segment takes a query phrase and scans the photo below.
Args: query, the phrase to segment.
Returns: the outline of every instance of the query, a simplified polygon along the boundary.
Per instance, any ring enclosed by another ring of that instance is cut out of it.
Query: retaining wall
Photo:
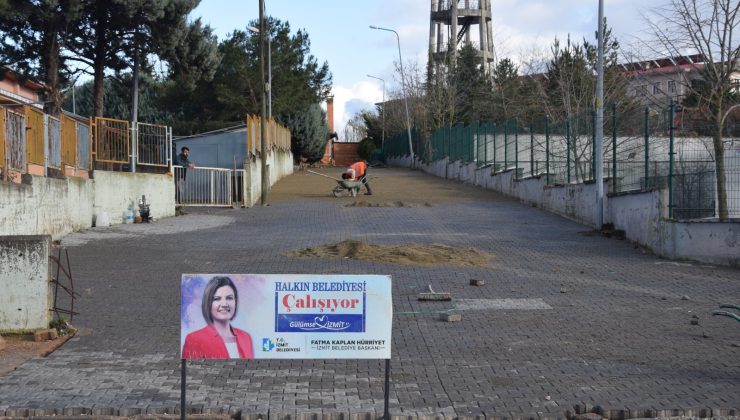
[[[740,266],[740,222],[692,221],[677,221],[667,220],[668,196],[666,189],[652,191],[604,195],[603,223],[612,223],[616,229],[623,230],[627,238],[650,249],[660,256],[675,259],[688,259],[730,266]],[[595,206],[596,200],[596,183],[571,184],[562,186],[547,186],[544,176],[516,179],[515,169],[494,173],[491,166],[476,167],[475,163],[465,164],[458,161],[450,162],[445,158],[428,164],[416,161],[414,167],[430,174],[467,183],[494,190],[592,227],[596,227],[598,216]],[[387,159],[388,164],[394,166],[411,167],[410,157]],[[608,191],[608,185],[605,181],[604,191]]]
[[[24,175],[22,184],[0,182],[0,235],[51,235],[55,240],[71,232],[90,227],[93,219],[94,186],[92,180],[73,177],[62,179],[49,178],[41,176]]]
[[[261,158],[258,156],[244,161],[245,179],[243,185],[244,190],[243,194],[245,205],[251,207],[260,201],[262,188],[261,171]],[[267,154],[269,185],[271,186],[284,177],[293,173],[293,156],[292,152],[286,151],[273,151]]]
[[[21,184],[0,182],[0,235],[50,235],[54,241],[69,233],[94,226],[94,215],[101,210],[106,210],[112,224],[119,224],[123,222],[122,215],[132,201],[136,202],[143,193],[151,204],[152,215],[157,218],[175,216],[175,203],[174,182],[171,175],[100,171],[96,170],[94,174],[94,180],[72,177],[60,179],[25,174]]]
[[[48,328],[51,317],[52,298],[49,283],[50,274],[49,255],[51,244],[51,238],[47,235],[35,236],[0,236],[0,304],[0,331],[26,330]]]
[[[175,184],[172,176],[168,174],[159,174],[101,171],[96,170],[94,174],[94,185],[95,189],[93,209],[96,216],[100,210],[106,211],[112,224],[122,224],[124,213],[133,202],[134,208],[138,210],[138,200],[145,194],[147,202],[151,204],[150,209],[151,215],[155,218],[171,217],[175,215]]]

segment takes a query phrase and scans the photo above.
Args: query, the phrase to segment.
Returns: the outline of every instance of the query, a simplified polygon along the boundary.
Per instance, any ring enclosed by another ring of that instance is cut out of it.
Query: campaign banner
[[[189,359],[263,358],[268,359],[389,359],[391,354],[392,305],[390,276],[372,275],[186,274],[182,274],[181,290],[181,358]]]

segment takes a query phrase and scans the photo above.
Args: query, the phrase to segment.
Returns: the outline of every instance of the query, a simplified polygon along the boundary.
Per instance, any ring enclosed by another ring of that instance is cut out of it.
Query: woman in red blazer
[[[219,276],[211,279],[205,289],[202,302],[202,313],[208,325],[201,329],[187,335],[182,352],[182,359],[214,359],[243,358],[250,359],[254,358],[251,336],[246,332],[230,325],[236,314],[238,306],[238,296],[236,287],[229,277]]]

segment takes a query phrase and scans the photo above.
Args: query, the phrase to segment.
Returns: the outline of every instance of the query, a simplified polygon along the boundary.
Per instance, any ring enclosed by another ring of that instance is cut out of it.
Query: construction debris
[[[417,299],[421,301],[448,301],[452,300],[450,293],[446,293],[442,292],[441,293],[435,292],[429,284],[429,292],[422,292],[417,295]]]
[[[440,318],[442,321],[449,322],[460,322],[461,320],[461,314],[457,313],[448,313],[446,314],[442,314]]]

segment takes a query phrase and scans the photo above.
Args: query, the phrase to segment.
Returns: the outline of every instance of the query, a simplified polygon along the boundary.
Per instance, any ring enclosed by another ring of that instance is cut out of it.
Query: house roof
[[[620,64],[626,75],[664,74],[686,72],[684,71],[698,70],[704,67],[705,59],[703,55],[699,54],[673,57],[666,57]]]
[[[29,89],[36,90],[46,90],[47,86],[43,83],[32,79],[24,75],[17,72],[11,68],[4,65],[0,65],[0,79],[9,78],[17,82],[22,83],[22,87],[23,86]]]

